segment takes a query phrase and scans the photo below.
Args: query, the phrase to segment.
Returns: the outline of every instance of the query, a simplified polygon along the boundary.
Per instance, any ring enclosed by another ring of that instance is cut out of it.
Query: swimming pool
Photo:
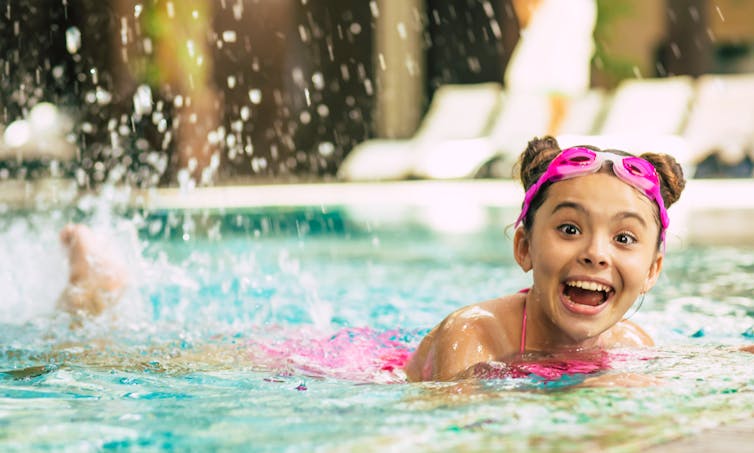
[[[461,305],[515,291],[529,284],[512,259],[506,228],[516,213],[509,208],[413,203],[389,205],[323,205],[185,210],[128,211],[112,216],[91,210],[7,211],[1,222],[0,249],[4,251],[0,271],[5,300],[0,309],[0,371],[0,438],[3,450],[72,449],[316,451],[321,450],[532,450],[582,451],[609,448],[636,449],[754,414],[754,378],[750,355],[732,351],[734,346],[754,341],[754,247],[676,247],[669,251],[663,276],[632,319],[646,327],[659,346],[645,351],[622,351],[616,370],[652,374],[668,385],[644,388],[571,388],[578,378],[547,382],[537,378],[493,380],[475,383],[403,383],[399,374],[383,368],[369,356],[381,345],[412,348],[430,326]],[[57,241],[57,229],[69,220],[85,220],[111,232],[129,256],[129,267],[140,283],[110,314],[73,332],[52,307],[65,279],[65,261]],[[139,243],[128,242],[128,224],[138,228]]]

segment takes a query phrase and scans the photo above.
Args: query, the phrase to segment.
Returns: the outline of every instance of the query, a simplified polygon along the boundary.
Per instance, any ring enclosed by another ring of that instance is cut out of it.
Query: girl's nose
[[[606,239],[594,236],[586,243],[585,249],[583,251],[579,260],[583,265],[591,266],[604,267],[608,265],[609,261],[608,247],[610,243]]]

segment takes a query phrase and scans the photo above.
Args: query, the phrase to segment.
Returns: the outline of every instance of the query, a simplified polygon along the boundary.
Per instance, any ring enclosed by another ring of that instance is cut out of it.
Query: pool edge
[[[512,214],[518,210],[524,192],[517,181],[509,180],[413,180],[405,181],[370,183],[337,182],[269,184],[203,187],[189,190],[172,188],[105,190],[105,197],[117,204],[149,209],[179,209],[250,208],[280,206],[342,205],[371,206],[419,205],[441,208],[454,207],[466,209],[486,206],[508,208]],[[754,179],[711,179],[706,180],[689,180],[681,199],[669,209],[671,224],[668,234],[669,246],[704,245],[754,246],[754,229],[747,226],[754,223]],[[77,191],[72,180],[42,180],[30,182],[5,181],[0,184],[0,203],[7,206],[44,207],[59,206],[73,203],[84,194]],[[510,224],[515,220],[511,213]]]

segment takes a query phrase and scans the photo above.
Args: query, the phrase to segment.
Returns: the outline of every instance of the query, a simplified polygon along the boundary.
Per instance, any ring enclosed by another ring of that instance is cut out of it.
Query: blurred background
[[[359,179],[342,171],[343,161],[361,145],[376,140],[413,140],[426,122],[437,92],[444,86],[476,86],[490,82],[508,92],[506,70],[526,24],[522,19],[522,7],[536,11],[538,1],[490,0],[174,0],[135,1],[131,0],[6,0],[0,3],[0,125],[3,141],[0,151],[0,180],[29,179],[40,175],[73,176],[79,187],[90,188],[108,182],[138,187],[188,186]],[[690,85],[706,75],[751,75],[754,71],[754,0],[597,0],[589,68],[589,88],[605,95],[600,115],[608,116],[616,91],[628,80],[653,80],[689,76]],[[713,159],[708,175],[751,177],[749,150],[754,140],[754,112],[736,155]],[[695,167],[713,154],[710,146],[694,155]],[[543,56],[542,71],[559,71]],[[410,173],[370,179],[383,179],[412,177]],[[694,112],[693,98],[684,110],[685,116]],[[568,37],[568,23],[562,23],[558,32]],[[595,121],[587,132],[599,131]],[[662,107],[645,104],[647,111]],[[677,125],[679,135],[690,134]],[[498,105],[489,115],[501,113]]]

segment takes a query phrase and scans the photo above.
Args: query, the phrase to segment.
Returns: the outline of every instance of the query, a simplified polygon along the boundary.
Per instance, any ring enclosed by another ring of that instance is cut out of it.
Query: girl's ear
[[[530,250],[530,239],[525,228],[521,227],[516,230],[514,234],[513,244],[514,246],[514,256],[516,261],[525,273],[532,269],[532,264]]]
[[[664,255],[661,253],[657,253],[657,255],[654,259],[650,266],[645,283],[642,289],[642,292],[648,292],[656,283],[658,279],[661,272],[663,263]]]

